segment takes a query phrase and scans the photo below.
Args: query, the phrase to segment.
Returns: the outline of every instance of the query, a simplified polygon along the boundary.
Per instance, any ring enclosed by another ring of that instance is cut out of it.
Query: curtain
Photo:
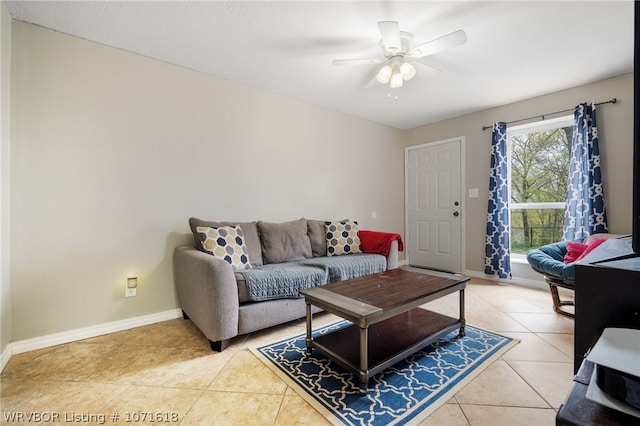
[[[601,173],[596,118],[596,109],[594,104],[582,103],[575,108],[574,115],[574,128],[571,149],[569,178],[565,211],[563,229],[563,241],[581,241],[586,237],[595,233],[608,232]]]
[[[496,122],[493,127],[491,155],[491,166],[489,184],[489,193],[485,257],[485,274],[496,275],[500,278],[511,278],[510,251],[510,227],[508,165],[506,123],[502,122]]]

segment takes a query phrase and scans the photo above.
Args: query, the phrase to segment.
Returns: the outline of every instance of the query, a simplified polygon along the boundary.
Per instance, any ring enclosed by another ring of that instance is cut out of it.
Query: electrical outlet
[[[137,295],[137,277],[129,277],[131,278],[127,278],[127,280],[125,292],[125,297],[132,297]]]

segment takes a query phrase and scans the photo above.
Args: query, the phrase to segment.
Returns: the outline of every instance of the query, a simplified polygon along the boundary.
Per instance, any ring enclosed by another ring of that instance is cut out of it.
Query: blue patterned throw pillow
[[[334,256],[348,254],[361,253],[361,244],[359,236],[359,229],[356,223],[349,220],[344,220],[342,221],[326,222],[325,226],[327,245],[327,256]]]
[[[242,231],[239,226],[222,226],[220,227],[197,227],[196,230],[200,239],[201,249],[205,252],[222,259],[231,265],[234,270],[252,268],[249,261],[247,249]]]

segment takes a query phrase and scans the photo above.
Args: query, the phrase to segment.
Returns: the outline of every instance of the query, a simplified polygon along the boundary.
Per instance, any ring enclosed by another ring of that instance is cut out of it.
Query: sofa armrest
[[[176,286],[178,301],[182,310],[204,334],[211,341],[215,342],[235,337],[238,333],[239,302],[237,285],[234,273],[230,265],[223,260],[202,252],[193,247],[183,246],[175,248],[173,257],[174,275],[174,281]]]
[[[387,270],[398,268],[398,252],[403,250],[403,242],[401,237],[399,234],[368,230],[360,230],[359,234],[362,252],[367,253],[374,253],[384,255],[387,259]]]
[[[389,252],[386,257],[387,259],[387,270],[397,269],[399,266],[398,254],[399,250],[398,245],[398,241],[392,241],[390,247]]]

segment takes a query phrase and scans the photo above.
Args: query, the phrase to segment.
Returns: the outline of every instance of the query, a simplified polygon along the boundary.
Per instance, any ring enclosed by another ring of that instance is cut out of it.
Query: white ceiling
[[[520,1],[385,1],[292,2],[150,1],[135,2],[93,1],[10,1],[5,3],[13,18],[251,86],[401,129],[407,129],[622,74],[633,71],[633,1],[524,2]],[[441,71],[419,75],[399,90],[381,86],[365,88],[381,65],[332,66],[333,59],[382,57],[377,22],[382,20],[399,21],[401,30],[414,33],[414,46],[459,29],[466,31],[468,43],[429,57],[424,61]]]

